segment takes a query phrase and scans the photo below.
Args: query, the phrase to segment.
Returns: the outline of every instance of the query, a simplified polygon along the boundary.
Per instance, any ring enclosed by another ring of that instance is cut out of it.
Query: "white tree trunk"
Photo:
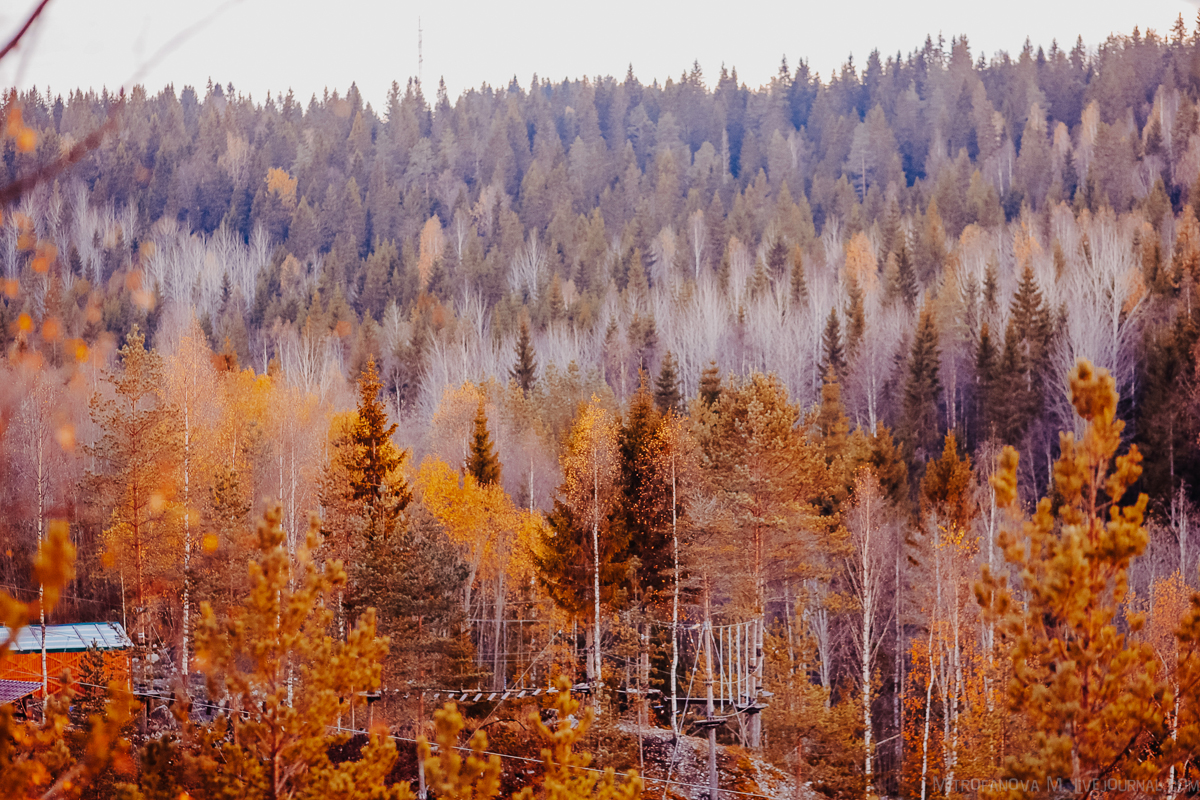
[[[932,696],[934,680],[934,660],[933,656],[934,634],[936,623],[936,611],[930,622],[930,632],[928,646],[928,670],[927,687],[924,714],[924,725],[922,751],[921,786],[920,800],[926,800],[927,794],[928,759],[931,722]]]
[[[673,571],[672,621],[671,632],[672,639],[671,648],[672,653],[670,675],[671,697],[671,723],[674,734],[678,736],[680,731],[678,720],[677,675],[679,657],[678,648],[678,634],[680,582],[679,547],[677,525],[677,512],[676,497],[677,487],[674,452],[672,454],[671,464],[672,496],[672,525]]]
[[[184,488],[184,553],[183,562],[184,576],[182,602],[182,637],[180,657],[180,671],[184,678],[185,693],[187,690],[190,611],[190,566],[191,546],[190,523],[190,454],[191,437],[189,405],[190,396],[183,402],[184,422],[184,462],[183,466]]]
[[[597,453],[593,451],[594,509],[592,532],[594,557],[593,572],[594,607],[594,632],[592,653],[594,661],[593,683],[591,687],[593,707],[596,713],[600,713],[600,687],[602,683],[600,584],[599,519],[599,494]]]

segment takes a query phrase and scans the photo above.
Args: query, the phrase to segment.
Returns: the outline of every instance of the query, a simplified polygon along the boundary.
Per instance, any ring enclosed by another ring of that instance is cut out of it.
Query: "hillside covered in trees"
[[[217,796],[283,757],[245,744],[263,731],[292,731],[305,792],[346,780],[345,752],[324,749],[327,726],[444,736],[443,755],[463,728],[525,718],[528,691],[566,675],[600,719],[584,744],[617,766],[636,766],[648,725],[747,747],[830,797],[963,795],[962,783],[1003,777],[1037,781],[1193,780],[1200,714],[1195,509],[1200,495],[1200,34],[1179,21],[1173,29],[989,55],[973,53],[965,37],[853,62],[826,78],[785,62],[769,86],[745,87],[732,69],[644,86],[634,75],[481,87],[454,99],[409,80],[375,110],[353,88],[313,98],[241,96],[233,84],[108,93],[7,94],[0,184],[15,188],[0,220],[0,584],[22,601],[47,596],[51,622],[120,620],[135,642],[133,687],[147,703],[136,744],[96,785],[131,781],[124,796]],[[378,735],[355,752],[376,785],[417,777],[415,754]],[[571,784],[565,766],[538,779],[574,786],[575,796],[633,797],[641,784]],[[496,745],[507,756],[536,757],[541,740],[503,727]],[[149,718],[171,687],[196,701],[191,716]],[[446,797],[470,796],[435,758],[430,786]],[[519,774],[485,772],[480,797],[521,787]],[[472,704],[429,725],[435,697],[452,694]],[[73,573],[51,574],[39,554],[78,552]],[[204,728],[208,705],[250,710]],[[564,721],[556,731],[568,750],[578,737]],[[579,709],[560,691],[562,717]]]

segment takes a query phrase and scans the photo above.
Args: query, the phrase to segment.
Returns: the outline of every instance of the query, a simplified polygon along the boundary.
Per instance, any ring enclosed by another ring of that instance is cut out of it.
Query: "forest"
[[[41,715],[25,721],[0,705],[0,796],[110,798],[324,797],[555,798],[718,797],[674,774],[673,748],[690,738],[722,745],[720,800],[770,796],[741,765],[773,764],[794,782],[795,798],[1194,794],[1200,772],[1200,537],[1191,537],[1200,491],[1200,35],[1180,18],[1172,28],[983,55],[962,36],[847,63],[826,77],[785,61],[769,84],[751,89],[729,68],[643,85],[634,74],[473,88],[454,98],[409,79],[376,110],[356,90],[251,98],[230,83],[114,92],[7,91],[0,112],[0,621],[7,627],[117,621],[133,642],[124,684],[88,653],[75,692],[51,692],[43,644]],[[665,730],[668,759],[649,755]]]

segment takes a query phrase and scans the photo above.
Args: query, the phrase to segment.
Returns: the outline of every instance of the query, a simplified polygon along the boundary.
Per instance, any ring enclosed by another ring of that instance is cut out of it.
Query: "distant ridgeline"
[[[946,428],[973,447],[991,434],[1048,452],[1070,405],[1060,377],[1082,355],[1116,375],[1136,436],[1175,461],[1148,467],[1148,479],[1163,488],[1195,461],[1195,430],[1177,379],[1194,372],[1196,271],[1200,266],[1198,113],[1200,45],[1181,19],[1169,33],[1113,36],[1096,48],[1028,45],[1018,54],[975,55],[965,37],[886,57],[876,52],[823,79],[802,62],[756,90],[739,83],[736,71],[705,77],[698,66],[663,85],[611,77],[473,89],[452,100],[441,86],[430,103],[417,82],[395,86],[382,110],[365,105],[356,87],[309,100],[241,97],[231,85],[132,92],[123,105],[108,93],[17,97],[38,144],[27,154],[5,144],[5,181],[30,172],[119,113],[114,133],[58,179],[41,185],[3,217],[3,344],[62,339],[119,346],[136,323],[161,350],[172,309],[190,306],[225,362],[266,372],[272,359],[311,388],[335,374],[353,379],[373,352],[388,402],[426,423],[450,384],[508,378],[521,319],[528,320],[538,379],[573,364],[625,400],[637,386],[639,370],[656,376],[668,351],[685,397],[696,394],[702,369],[714,361],[720,373],[774,372],[802,406],[816,403],[827,364],[835,365],[852,422],[915,431],[934,454]],[[902,392],[915,368],[934,370],[918,388],[929,413],[914,422]],[[27,226],[58,255],[49,266],[22,242]]]

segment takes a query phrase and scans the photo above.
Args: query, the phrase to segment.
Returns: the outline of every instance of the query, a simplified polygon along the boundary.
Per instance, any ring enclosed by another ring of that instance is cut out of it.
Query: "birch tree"
[[[851,536],[853,551],[846,561],[846,573],[853,598],[857,604],[858,625],[853,631],[853,639],[858,658],[862,720],[864,728],[864,771],[868,796],[875,793],[875,769],[873,745],[874,723],[871,709],[875,661],[886,626],[884,615],[884,594],[888,565],[887,543],[893,539],[888,529],[891,524],[885,511],[885,498],[877,480],[868,469],[859,472],[854,495],[854,503],[846,517],[846,524]]]

